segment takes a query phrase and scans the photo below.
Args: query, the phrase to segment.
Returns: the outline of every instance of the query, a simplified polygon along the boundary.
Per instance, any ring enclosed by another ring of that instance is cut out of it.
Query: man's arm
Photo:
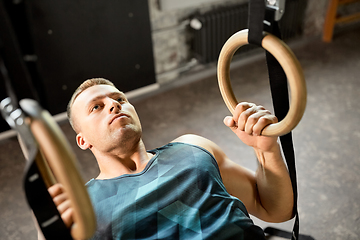
[[[209,140],[195,135],[185,135],[175,140],[189,143],[203,147],[213,154],[218,163],[223,182],[228,192],[232,195],[239,198],[243,202],[249,213],[265,221],[272,222],[282,222],[291,219],[293,207],[293,194],[291,182],[286,166],[282,158],[277,138],[259,136],[263,128],[269,124],[277,121],[276,117],[272,115],[262,107],[246,103],[241,103],[236,108],[233,116],[224,118],[224,123],[233,130],[236,135],[246,144],[254,148],[256,154],[259,161],[259,166],[255,174],[230,160],[220,148],[216,144]]]

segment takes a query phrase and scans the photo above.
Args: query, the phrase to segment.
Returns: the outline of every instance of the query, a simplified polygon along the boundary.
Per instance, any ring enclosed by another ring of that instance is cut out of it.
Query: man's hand
[[[48,190],[58,210],[61,215],[61,217],[67,227],[70,228],[74,222],[73,221],[73,210],[71,207],[70,199],[68,199],[67,195],[63,188],[63,186],[59,183],[57,183],[49,188]]]
[[[245,144],[254,148],[265,152],[272,151],[277,145],[277,137],[269,137],[261,136],[261,132],[267,125],[278,122],[277,118],[262,106],[258,106],[252,103],[242,102],[237,105],[234,112],[233,116],[227,116],[224,120],[224,124],[230,128]]]

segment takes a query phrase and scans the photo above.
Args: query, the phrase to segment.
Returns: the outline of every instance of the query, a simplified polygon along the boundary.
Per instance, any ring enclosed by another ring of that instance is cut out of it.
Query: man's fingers
[[[52,186],[48,188],[48,192],[49,192],[52,198],[53,198],[62,193],[63,193],[63,188],[61,184],[57,183],[58,184],[55,184]]]
[[[256,135],[261,135],[264,128],[269,125],[278,122],[277,117],[273,115],[267,115],[265,116],[260,118],[258,122],[253,128],[253,134]]]
[[[68,228],[72,226],[71,225],[74,223],[73,216],[73,209],[71,208],[67,208],[63,213],[62,215],[61,213],[61,217],[63,221]]]
[[[257,105],[253,105],[255,104],[244,102],[240,102],[242,103],[238,103],[236,107],[232,117],[229,116],[224,118],[224,124],[229,127],[237,127],[239,118],[242,113],[248,109]]]
[[[260,135],[263,129],[269,124],[277,122],[277,118],[262,106],[258,106],[252,103],[242,102],[237,105],[234,112],[233,117],[225,117],[224,121],[225,125],[231,128],[235,128],[238,130],[243,131],[251,135]]]
[[[58,183],[48,188],[48,192],[49,192],[52,198],[60,213],[63,213],[66,209],[70,207],[70,201],[67,196],[67,195],[63,190],[63,188],[61,184]]]
[[[48,191],[52,198],[56,206],[58,206],[68,199],[68,198],[61,184],[57,183],[58,184],[55,184],[49,188],[48,187]]]
[[[66,200],[57,206],[57,208],[60,214],[62,214],[68,209],[71,207],[70,200],[68,200],[70,199]]]
[[[246,125],[250,116],[256,113],[256,106],[254,106],[247,109],[240,114],[238,121],[238,126],[239,130],[243,131],[246,130]]]
[[[65,194],[67,193],[62,193],[58,195],[53,198],[53,201],[57,207],[59,205],[68,199],[67,195]]]
[[[237,123],[239,130],[244,131],[246,130],[246,125],[248,121],[248,118],[252,116],[254,114],[264,111],[269,112],[262,106],[258,106],[254,104],[250,103],[246,103],[242,106],[239,106],[239,111],[243,110],[240,114],[238,118]]]
[[[240,104],[239,102],[235,108],[233,115],[233,117],[235,120],[236,121],[238,120],[241,114],[241,113],[254,106],[256,105],[254,104],[245,102],[241,102]]]
[[[234,117],[228,116],[224,118],[224,123],[226,126],[231,128],[236,127],[236,124],[233,118]]]
[[[245,128],[245,132],[256,136],[261,135],[262,130],[267,126],[270,124],[277,122],[277,118],[273,115],[270,115],[267,110],[266,112],[265,110],[256,113],[250,116],[248,120]]]
[[[73,216],[73,208],[71,207],[71,203],[69,199],[63,202],[57,207],[63,221],[67,227],[72,227],[70,226],[74,223]]]
[[[62,219],[67,227],[71,227],[73,223],[73,210],[71,206],[71,202],[63,188],[61,184],[58,183],[48,188],[48,191],[52,198],[60,214]]]

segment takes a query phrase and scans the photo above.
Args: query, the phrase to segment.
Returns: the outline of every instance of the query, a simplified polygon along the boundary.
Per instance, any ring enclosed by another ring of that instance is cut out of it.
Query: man
[[[125,95],[107,80],[99,78],[85,81],[75,92],[68,106],[69,121],[76,133],[76,142],[82,150],[90,149],[96,158],[100,169],[100,175],[86,183],[94,206],[98,227],[93,239],[265,239],[261,229],[253,225],[248,213],[268,222],[281,222],[291,219],[293,215],[293,193],[290,179],[279,148],[276,137],[261,136],[262,128],[277,121],[276,117],[262,107],[249,103],[238,104],[233,115],[225,117],[224,122],[245,144],[254,148],[260,164],[255,174],[230,160],[220,148],[210,140],[194,135],[185,135],[158,149],[147,151],[141,137],[142,133],[140,121],[134,108],[128,101]],[[49,189],[65,223],[69,226],[73,225],[71,204],[58,183]]]

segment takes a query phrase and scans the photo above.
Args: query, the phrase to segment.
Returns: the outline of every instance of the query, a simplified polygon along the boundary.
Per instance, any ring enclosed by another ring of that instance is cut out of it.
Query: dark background
[[[3,43],[3,57],[14,88],[19,100],[26,97],[35,99],[53,115],[66,111],[66,105],[75,89],[86,79],[96,77],[103,77],[113,81],[118,88],[125,92],[155,83],[155,76],[148,2],[141,0],[122,1],[112,0],[103,1],[89,0],[64,0],[60,1],[52,0],[42,0],[20,1],[1,0],[1,6],[10,20],[0,25],[0,37]],[[0,119],[0,132],[9,128],[3,119]],[[0,100],[4,99],[7,95],[3,87],[0,87]]]

